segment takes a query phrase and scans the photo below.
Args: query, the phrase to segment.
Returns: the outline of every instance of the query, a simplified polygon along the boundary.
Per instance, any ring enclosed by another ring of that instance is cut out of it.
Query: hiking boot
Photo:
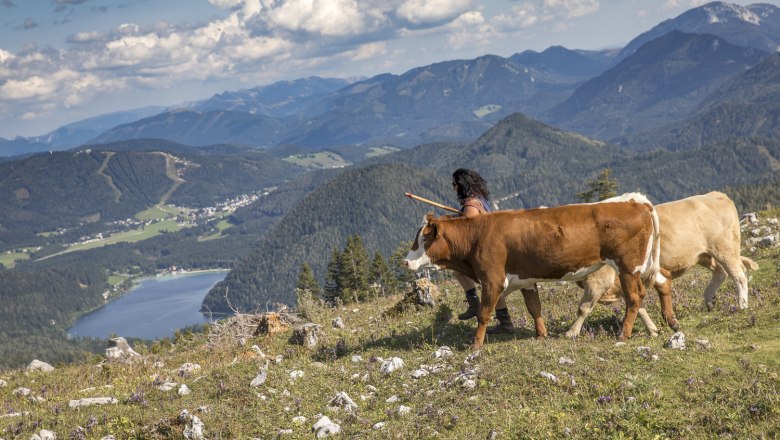
[[[480,302],[479,298],[475,295],[467,295],[466,300],[468,304],[468,307],[466,311],[458,315],[458,320],[467,320],[476,317],[478,313],[479,309]]]
[[[514,326],[508,311],[508,309],[503,309],[499,310],[496,310],[496,318],[499,322],[494,326],[487,329],[487,334],[493,335],[496,334],[510,334],[514,332]]]

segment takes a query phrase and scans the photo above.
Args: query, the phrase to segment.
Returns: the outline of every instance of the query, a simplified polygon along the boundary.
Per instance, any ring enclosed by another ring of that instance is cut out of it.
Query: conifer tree
[[[382,295],[387,295],[395,293],[397,289],[397,282],[387,262],[379,252],[376,251],[370,269],[370,276],[369,280],[373,285],[375,283],[380,285]]]
[[[405,242],[401,242],[398,247],[394,251],[389,261],[390,268],[397,282],[397,288],[403,288],[405,284],[414,281],[415,277],[414,273],[406,268],[403,263],[405,258],[411,247],[412,242],[409,241]]]
[[[611,169],[607,168],[607,169],[602,170],[597,179],[591,180],[587,182],[589,190],[575,194],[580,200],[586,203],[604,200],[608,198],[617,196],[618,186],[617,180],[611,177]]]
[[[365,300],[368,294],[369,262],[367,252],[359,235],[356,234],[348,237],[343,253],[342,252],[339,266],[340,270],[340,276],[341,296],[344,302]]]
[[[321,289],[315,278],[311,267],[304,262],[301,267],[301,271],[296,286],[296,290],[303,294],[307,294],[314,298],[321,296]]]
[[[324,299],[331,303],[335,303],[338,297],[340,299],[342,287],[340,283],[341,279],[341,272],[340,267],[342,255],[338,248],[334,247],[332,251],[331,258],[327,266],[327,269],[324,288]]]

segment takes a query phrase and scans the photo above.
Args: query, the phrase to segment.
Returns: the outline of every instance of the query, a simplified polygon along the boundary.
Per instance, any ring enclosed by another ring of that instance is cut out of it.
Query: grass
[[[215,225],[216,231],[209,235],[199,237],[197,241],[207,241],[216,239],[220,239],[224,237],[221,233],[225,230],[233,226],[227,219],[222,219]]]
[[[30,254],[27,252],[12,252],[8,253],[0,253],[0,262],[5,268],[10,269],[14,267],[17,260],[26,260],[30,258]]]
[[[161,220],[171,218],[179,215],[182,211],[182,209],[167,205],[156,205],[138,213],[134,217],[138,220],[142,221],[149,220]]]
[[[112,274],[108,276],[107,281],[111,286],[116,286],[123,282],[124,281],[130,277],[123,275]]]
[[[157,222],[144,227],[131,230],[115,234],[103,239],[77,244],[69,247],[65,250],[42,258],[41,260],[71,252],[85,250],[123,242],[133,243],[159,235],[166,232],[175,232],[184,228],[178,225],[175,220],[166,220]]]
[[[367,153],[366,153],[365,157],[368,158],[385,155],[393,152],[400,151],[400,149],[396,147],[386,146],[380,147],[371,147]]]
[[[761,265],[751,278],[750,310],[738,311],[735,289],[730,280],[723,284],[714,311],[704,310],[702,292],[710,275],[695,270],[674,282],[674,306],[689,347],[684,352],[663,347],[673,331],[663,325],[654,291],[644,301],[662,335],[650,339],[640,321],[626,346],[614,345],[621,311],[601,306],[587,320],[580,337],[573,341],[562,336],[574,318],[580,290],[571,283],[542,284],[540,292],[550,338],[537,342],[520,294],[509,297],[509,306],[518,329],[513,335],[490,336],[479,357],[472,359],[469,345],[476,325],[452,317],[464,308],[462,290],[452,282],[440,283],[436,308],[415,309],[399,315],[386,314],[402,297],[396,296],[334,308],[306,302],[303,308],[310,320],[323,326],[319,347],[309,349],[288,343],[290,331],[270,336],[248,336],[244,343],[224,325],[219,334],[181,334],[174,340],[134,346],[144,357],[142,363],[100,363],[102,357],[88,357],[82,364],[61,366],[51,374],[10,371],[0,375],[9,384],[4,390],[26,387],[46,400],[38,404],[7,391],[1,393],[5,412],[28,412],[23,416],[0,419],[0,438],[28,438],[41,429],[55,430],[59,438],[101,438],[112,433],[117,438],[183,438],[184,424],[176,419],[184,408],[203,421],[208,439],[276,438],[280,429],[292,429],[291,438],[312,438],[311,427],[323,413],[341,425],[341,438],[488,438],[492,431],[502,438],[649,439],[780,438],[780,247],[750,255]],[[73,410],[67,407],[70,399],[113,395],[119,403]],[[359,406],[355,414],[327,408],[330,400],[344,390]],[[193,393],[183,396],[157,389],[164,380],[187,385]],[[405,367],[388,375],[380,373],[381,359],[403,358]],[[248,386],[270,358],[266,383],[256,389]],[[437,360],[431,355],[443,344],[452,347],[454,356]],[[412,379],[411,372],[426,365],[438,368],[428,376]],[[187,362],[200,364],[201,370],[179,374],[178,367]],[[335,316],[343,317],[345,329],[333,328],[330,323]],[[707,339],[712,348],[701,348],[694,340]],[[400,404],[412,409],[406,416],[397,414]],[[475,382],[473,388],[463,386],[463,375]],[[290,372],[303,371],[303,378],[292,379]],[[383,430],[372,429],[376,422],[387,422]],[[556,376],[557,383],[541,375],[542,371]],[[293,422],[295,416],[307,417],[303,424]],[[249,348],[256,344],[266,358]]]
[[[318,153],[308,154],[301,154],[287,157],[282,160],[302,167],[311,169],[330,168],[340,168],[351,164],[338,154],[330,151],[323,151]]]
[[[473,111],[474,115],[479,118],[481,118],[497,111],[501,110],[502,106],[495,104],[492,104],[483,106],[478,109]]]

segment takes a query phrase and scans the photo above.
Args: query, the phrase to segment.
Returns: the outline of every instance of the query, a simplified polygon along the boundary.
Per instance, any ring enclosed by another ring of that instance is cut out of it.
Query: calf
[[[754,261],[740,255],[741,240],[739,218],[735,205],[727,195],[719,192],[711,192],[655,206],[660,223],[661,243],[660,266],[666,280],[657,280],[654,287],[661,295],[661,291],[671,292],[670,280],[680,276],[697,264],[713,271],[713,277],[704,291],[704,302],[709,311],[714,307],[714,296],[728,274],[737,286],[739,307],[743,309],[748,307],[748,291],[746,270],[756,270],[758,266]],[[580,332],[582,325],[596,303],[610,304],[618,300],[621,288],[614,271],[609,267],[603,267],[589,276],[584,283],[585,291],[580,301],[577,319],[566,333],[566,337],[576,337]],[[645,310],[640,308],[639,313],[651,334],[657,334],[657,329]]]
[[[633,194],[618,202],[570,205],[553,208],[495,212],[471,218],[436,218],[431,214],[427,214],[404,264],[412,271],[429,264],[458,271],[479,281],[483,287],[474,346],[477,350],[482,346],[488,322],[499,298],[505,289],[523,288],[528,307],[537,324],[537,337],[546,337],[536,290],[531,288],[535,282],[542,281],[582,279],[607,264],[617,271],[622,289],[625,293],[627,306],[620,339],[624,340],[631,336],[632,328],[645,293],[643,282],[654,278],[659,269],[658,221],[654,209],[644,196]],[[673,318],[670,295],[661,295],[661,302],[665,313]]]

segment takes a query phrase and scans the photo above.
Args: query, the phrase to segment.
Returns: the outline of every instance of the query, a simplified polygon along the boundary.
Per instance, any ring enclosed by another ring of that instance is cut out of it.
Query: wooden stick
[[[407,192],[405,194],[408,198],[426,203],[442,209],[456,213],[461,213],[457,209],[444,205],[438,203],[413,194]]]

